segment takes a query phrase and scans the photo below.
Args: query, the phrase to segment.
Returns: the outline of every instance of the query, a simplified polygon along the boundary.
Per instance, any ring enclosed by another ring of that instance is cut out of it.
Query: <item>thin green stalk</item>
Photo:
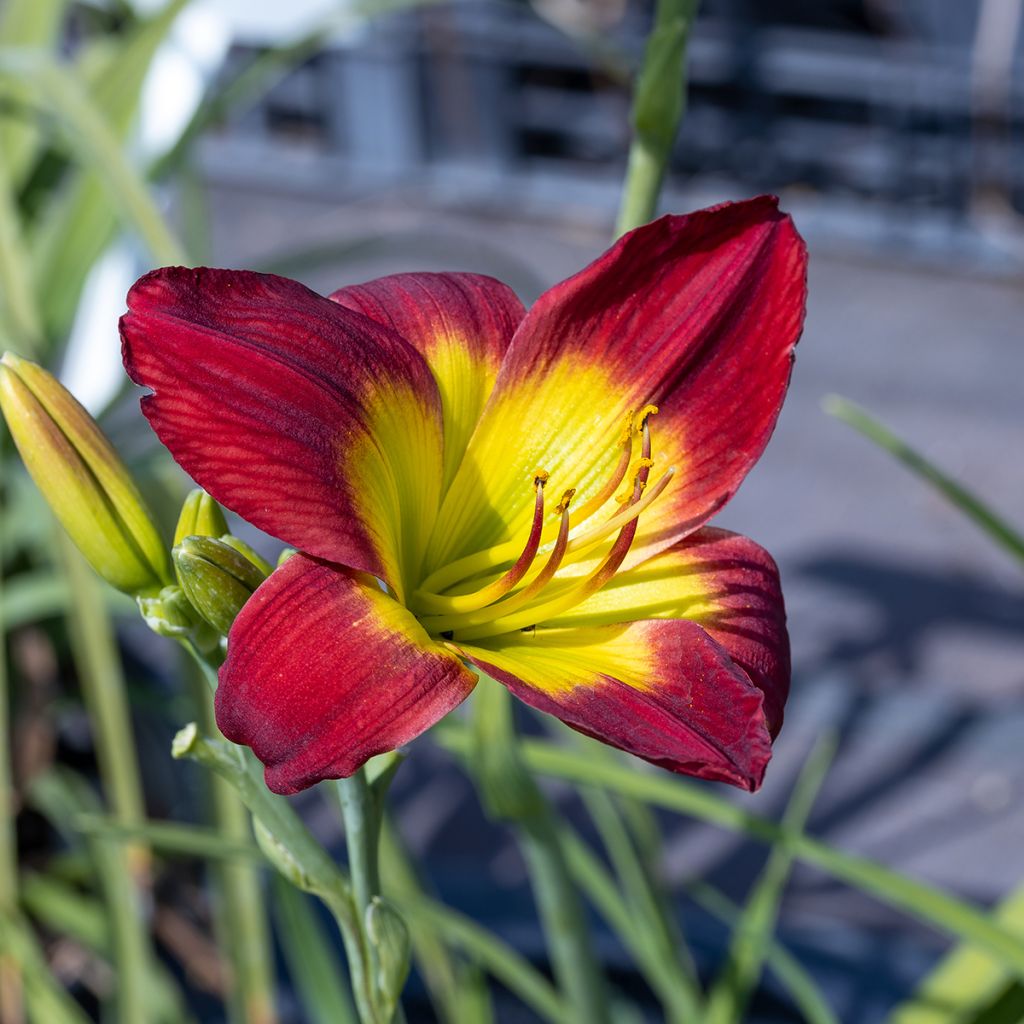
[[[350,777],[337,780],[337,789],[345,827],[346,842],[349,858],[349,869],[353,893],[359,913],[364,915],[369,908],[373,897],[380,895],[380,879],[378,853],[380,830],[380,817],[364,769],[360,768]]]
[[[2,612],[4,553],[0,546],[0,920],[13,920],[18,904],[18,872],[17,849],[14,819],[13,784],[11,766],[12,737],[9,718],[10,697],[7,664],[6,630]],[[22,985],[21,968],[16,958],[9,953],[7,941],[0,943],[0,1018],[16,1020],[22,1003]]]
[[[705,1024],[742,1024],[749,999],[760,979],[786,884],[796,855],[796,838],[802,834],[813,805],[835,753],[836,741],[833,735],[819,741],[804,765],[782,818],[782,825],[787,833],[786,838],[772,846],[766,865],[749,898],[742,914],[733,930],[728,959],[708,993]]]
[[[604,980],[591,944],[584,908],[570,874],[559,838],[553,811],[520,759],[508,692],[497,682],[484,677],[474,696],[473,747],[471,764],[485,805],[492,816],[514,824],[526,862],[552,962],[553,971],[570,1007],[567,1020],[582,1024],[599,1024],[608,1020],[608,1001]]]
[[[461,949],[468,958],[479,965],[521,999],[531,1009],[550,1024],[563,1024],[574,1019],[572,1012],[561,994],[555,990],[548,980],[514,949],[469,918],[433,900],[423,899],[402,902],[402,910],[414,921],[421,921],[431,928],[446,942]]]
[[[264,784],[261,767],[249,751],[222,740],[203,737],[194,723],[179,731],[171,751],[176,758],[187,757],[218,773],[230,783],[253,815],[256,837],[262,851],[281,874],[293,885],[320,898],[332,913],[341,932],[348,957],[354,998],[363,1024],[376,1024],[376,1014],[369,994],[374,991],[374,980],[364,944],[363,925],[349,882],[284,798],[272,794]],[[201,666],[212,680],[216,669],[200,660]]]
[[[401,1004],[401,993],[408,971],[408,930],[394,909],[382,901],[379,855],[384,799],[389,784],[402,759],[394,754],[381,773],[371,782],[367,769],[363,766],[351,776],[337,780],[336,789],[344,823],[352,889],[359,925],[359,938],[369,969],[370,988],[365,994],[373,1020],[386,1024],[405,1022]],[[381,914],[390,921],[388,926],[396,931],[389,937],[374,934],[374,920],[381,920]],[[396,945],[396,934],[403,936]]]
[[[218,860],[211,865],[216,932],[219,944],[225,951],[232,966],[228,1001],[229,1019],[240,1024],[274,1024],[277,1018],[274,1002],[274,982],[270,939],[259,865],[251,860],[233,858]],[[230,784],[220,776],[213,774],[209,776],[210,812],[219,840],[237,846],[248,846],[255,852],[248,812]],[[191,675],[196,684],[193,689],[204,731],[211,734],[216,728],[211,695],[204,681],[193,671]]]
[[[72,594],[69,623],[72,646],[94,735],[101,783],[116,819],[127,827],[144,822],[144,809],[138,765],[119,654],[98,582],[70,540],[61,531],[56,542]],[[99,839],[92,845],[111,918],[112,940],[117,968],[119,1019],[125,1024],[144,1024],[151,1018],[145,989],[153,958],[148,930],[143,916],[139,890],[148,871],[149,852],[142,846],[127,847]]]
[[[701,1019],[699,1001],[695,992],[691,993],[678,957],[666,957],[657,940],[650,932],[644,919],[635,914],[624,898],[615,879],[592,850],[572,831],[563,828],[562,834],[567,860],[574,877],[583,889],[587,897],[628,949],[641,972],[662,1004],[666,1024],[688,1024]]]
[[[769,967],[788,991],[797,1010],[808,1024],[840,1024],[839,1020],[827,1002],[815,981],[793,955],[774,939],[769,938],[766,943],[766,960]],[[741,919],[741,910],[725,895],[711,886],[698,882],[689,887],[689,893],[695,901],[712,915],[734,930]],[[949,1024],[949,1021],[934,1021],[929,1024]]]
[[[679,125],[685,112],[686,94],[686,54],[690,33],[696,14],[699,0],[656,0],[654,20],[636,82],[632,109],[633,135],[615,234],[620,235],[651,220],[656,213],[658,200]]]
[[[651,866],[643,863],[610,795],[602,789],[583,787],[581,793],[614,867],[618,882],[623,891],[628,914],[642,937],[648,962],[658,965],[659,994],[666,1006],[667,1020],[681,1024],[698,1019],[700,1015],[700,998],[695,971],[687,949],[670,923],[671,902],[656,889]]]
[[[970,519],[993,540],[1019,560],[1024,561],[1024,535],[1000,516],[983,501],[961,484],[946,474],[859,406],[837,395],[829,395],[823,401],[824,410],[852,427],[894,457],[932,487],[950,503]]]

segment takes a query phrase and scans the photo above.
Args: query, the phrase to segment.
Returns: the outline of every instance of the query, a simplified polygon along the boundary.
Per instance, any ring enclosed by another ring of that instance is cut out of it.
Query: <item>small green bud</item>
[[[167,549],[129,472],[92,417],[47,370],[7,352],[0,360],[0,406],[25,466],[65,530],[93,568],[114,587],[132,595],[153,595],[173,579]]]
[[[222,510],[218,503],[201,488],[194,488],[187,496],[182,506],[174,536],[173,544],[177,547],[186,536],[198,536],[221,537],[230,532]]]
[[[199,536],[185,537],[173,550],[174,564],[186,596],[201,617],[222,635],[227,635],[236,616],[260,584],[265,580],[267,573],[226,539]]]
[[[195,610],[179,586],[173,585],[164,588],[155,596],[136,598],[141,615],[149,627],[159,635],[178,638],[191,636],[198,622]]]
[[[380,1003],[384,1018],[390,1020],[394,1014],[410,968],[411,943],[407,926],[397,910],[388,902],[375,895],[365,910],[365,930],[376,957],[377,976],[376,980]]]

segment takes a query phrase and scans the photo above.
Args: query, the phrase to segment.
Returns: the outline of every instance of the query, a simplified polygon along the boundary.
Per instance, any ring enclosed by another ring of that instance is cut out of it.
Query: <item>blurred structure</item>
[[[1019,0],[834,0],[811,4],[788,0],[705,0],[692,46],[690,108],[674,159],[673,184],[701,175],[732,181],[739,191],[794,189],[849,201],[866,199],[886,221],[932,212],[957,222],[994,204],[1007,214],[1024,210]],[[534,200],[564,203],[565,180],[574,180],[573,199],[606,210],[617,195],[628,136],[628,99],[623,83],[640,47],[649,12],[617,0],[536,0],[532,3],[428,6],[372,22],[343,44],[333,44],[279,84],[259,106],[228,122],[205,150],[209,169],[287,188],[338,189],[414,184],[476,197],[528,192]],[[261,44],[252,38],[237,39],[231,58],[238,62]],[[847,228],[856,235],[866,229],[859,216]]]

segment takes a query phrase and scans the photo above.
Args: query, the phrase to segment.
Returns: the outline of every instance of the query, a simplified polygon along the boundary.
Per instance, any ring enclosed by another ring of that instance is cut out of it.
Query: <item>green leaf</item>
[[[309,897],[292,886],[276,874],[271,877],[271,892],[278,929],[277,933],[291,977],[310,1024],[358,1024],[349,991],[343,980],[344,968],[331,953],[333,946],[313,910]]]
[[[972,492],[942,471],[859,406],[840,396],[833,395],[825,398],[823,405],[825,411],[853,427],[870,440],[893,456],[957,508],[993,540],[1018,559],[1024,562],[1024,536]]]
[[[766,944],[766,958],[768,966],[787,989],[796,1007],[808,1024],[841,1024],[813,979],[796,959],[776,941],[769,939]],[[742,913],[724,894],[703,882],[690,886],[690,894],[699,905],[726,924],[735,928]]]
[[[516,995],[539,1016],[552,1024],[563,1024],[572,1019],[567,1006],[548,980],[517,952],[490,932],[463,915],[434,901],[427,900],[417,901],[407,900],[400,903],[401,912],[412,925],[418,921],[430,928],[444,941],[460,949],[464,954]]]
[[[81,92],[82,105],[92,109],[85,119],[102,123],[104,142],[94,141],[93,147],[107,145],[108,162],[120,163],[134,182],[129,190],[133,200],[128,205],[112,194],[106,167],[87,157],[54,199],[47,204],[45,215],[32,239],[33,268],[38,293],[47,297],[42,313],[49,335],[61,339],[70,327],[86,276],[115,235],[120,215],[142,234],[158,262],[180,263],[180,246],[170,235],[151,202],[140,202],[139,193],[146,193],[140,179],[121,154],[121,148],[136,115],[142,86],[156,51],[188,0],[173,0],[155,16],[139,23],[114,45],[107,44],[78,70],[69,70]],[[136,222],[130,208],[144,208],[141,224]],[[80,146],[75,155],[84,160]]]
[[[47,50],[55,47],[66,7],[66,0],[6,0],[0,9],[0,47],[19,47]],[[34,106],[32,91],[27,82],[13,85],[8,100],[14,113],[0,113],[0,148],[10,188],[19,189],[40,141],[39,125],[34,122],[31,112]]]
[[[784,838],[773,845],[766,865],[748,900],[746,907],[734,927],[727,961],[709,991],[707,1001],[706,1024],[742,1024],[745,1009],[760,978],[782,898],[796,852],[796,840],[803,832],[814,801],[834,756],[836,745],[835,736],[819,741],[803,768],[782,819],[782,826],[786,831]]]
[[[889,1018],[890,1024],[978,1024],[985,1013],[985,1008],[998,1004],[1012,985],[1002,962],[994,959],[983,950],[969,944],[964,944],[951,951],[921,983],[912,998],[894,1009]],[[996,908],[993,914],[995,921],[1016,935],[1024,942],[1024,885],[1016,890]]]
[[[39,357],[43,341],[41,320],[29,268],[30,262],[9,171],[9,166],[6,157],[0,161],[0,329],[7,346],[13,348],[19,355]]]
[[[671,902],[657,890],[650,866],[643,864],[613,800],[605,790],[581,786],[581,794],[615,869],[617,885],[624,893],[623,911],[632,931],[634,951],[646,966],[651,983],[666,1008],[666,1020],[684,1022],[700,1018],[699,997],[695,972],[686,947],[669,917]],[[595,880],[591,870],[591,883]]]
[[[563,826],[560,837],[571,872],[589,901],[615,932],[631,955],[641,973],[657,996],[665,1012],[665,1021],[674,1024],[684,1024],[689,1021],[703,1020],[696,995],[691,993],[686,969],[682,962],[685,951],[679,951],[677,957],[667,957],[648,928],[643,918],[634,916],[615,881],[596,855],[575,833]]]
[[[844,852],[805,835],[793,837],[798,858],[949,934],[972,941],[995,957],[1019,977],[1024,978],[1024,946],[1015,934],[988,918],[983,912],[941,890],[905,876],[867,858]],[[666,809],[696,817],[769,843],[785,841],[789,835],[787,828],[753,813],[683,779],[614,764],[538,741],[524,740],[520,746],[527,766],[534,772],[589,785],[597,785]],[[471,744],[466,729],[449,718],[441,728],[435,728],[432,733],[442,745],[464,757]]]
[[[34,1024],[89,1024],[90,1019],[71,997],[49,969],[46,958],[29,926],[19,914],[5,914],[0,917],[0,949],[16,962],[24,987],[24,998],[30,1021]]]

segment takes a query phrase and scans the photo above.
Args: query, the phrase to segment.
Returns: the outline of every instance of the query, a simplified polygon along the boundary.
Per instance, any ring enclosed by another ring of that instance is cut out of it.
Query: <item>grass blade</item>
[[[808,759],[797,781],[782,820],[786,835],[780,842],[773,844],[767,863],[749,898],[746,906],[735,925],[727,961],[708,994],[705,1024],[742,1024],[745,1009],[760,978],[777,917],[778,910],[796,853],[796,838],[802,835],[814,801],[834,757],[836,742],[834,737],[819,741]]]
[[[840,1024],[839,1020],[825,999],[816,983],[798,961],[783,946],[770,938],[766,944],[765,956],[768,966],[787,989],[796,1007],[808,1024]],[[719,891],[708,885],[699,883],[690,887],[690,894],[696,902],[711,914],[734,929],[741,915],[741,910]]]
[[[977,1021],[986,1008],[1002,997],[1011,981],[1002,963],[972,945],[964,944],[951,951],[919,986],[912,999],[895,1008],[888,1019],[890,1024],[964,1024]],[[1024,941],[1024,887],[1019,887],[993,911],[996,921]]]
[[[847,853],[803,834],[794,838],[798,858],[947,933],[969,941],[989,952],[1017,976],[1024,979],[1024,946],[1017,936],[968,904],[936,888],[907,877],[868,858]],[[690,815],[768,843],[783,841],[789,834],[784,827],[725,800],[715,794],[676,777],[654,775],[535,740],[523,740],[520,745],[526,765],[532,772],[564,779],[578,784],[597,785],[664,809]],[[450,720],[432,733],[444,747],[463,756],[470,750],[470,737],[464,727]]]
[[[937,491],[992,539],[1019,560],[1024,561],[1024,536],[968,489],[942,471],[858,405],[840,396],[833,395],[825,398],[823,406],[826,412],[845,422],[894,457]]]
[[[350,994],[344,982],[344,968],[331,953],[333,945],[314,913],[310,898],[274,873],[271,882],[271,892],[278,929],[278,936],[291,977],[310,1024],[359,1024]]]
[[[648,968],[655,972],[651,980],[665,1006],[667,1020],[681,1022],[698,1019],[700,998],[688,951],[667,917],[666,911],[672,904],[656,891],[649,867],[643,864],[612,799],[606,791],[582,786],[581,793],[614,867],[618,882],[624,893],[624,907]]]

